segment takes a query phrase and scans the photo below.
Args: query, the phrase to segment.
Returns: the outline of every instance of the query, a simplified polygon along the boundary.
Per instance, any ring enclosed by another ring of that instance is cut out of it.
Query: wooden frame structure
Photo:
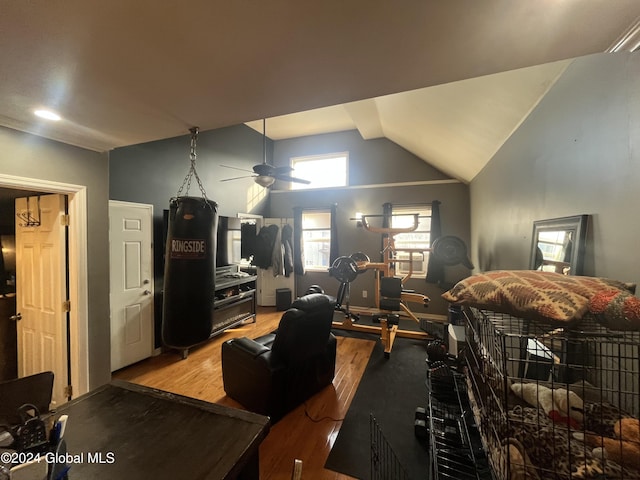
[[[404,284],[413,275],[413,259],[415,254],[423,254],[430,250],[412,249],[397,249],[395,245],[395,235],[414,231],[418,228],[419,215],[414,213],[414,221],[412,226],[403,228],[377,227],[372,227],[367,219],[373,217],[378,217],[382,215],[363,215],[361,219],[364,229],[373,233],[379,233],[383,235],[383,258],[382,262],[356,261],[358,271],[373,270],[375,274],[375,305],[380,306],[380,277],[396,277],[395,264],[409,262],[409,270],[400,281]],[[333,321],[334,328],[370,333],[379,333],[384,349],[385,358],[389,357],[396,336],[405,338],[422,339],[432,339],[426,332],[400,329],[398,325],[389,321],[387,313],[392,313],[379,310],[376,312],[382,314],[380,318],[380,326],[364,325],[358,323],[347,313],[342,322]],[[400,308],[405,315],[419,324],[420,320],[405,303],[420,303],[427,306],[430,300],[428,296],[410,291],[402,291],[400,299]],[[409,253],[409,260],[401,260],[396,258],[396,252],[404,252]]]

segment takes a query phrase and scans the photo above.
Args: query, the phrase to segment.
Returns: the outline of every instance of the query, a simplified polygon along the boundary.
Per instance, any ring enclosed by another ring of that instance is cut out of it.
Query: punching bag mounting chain
[[[191,134],[190,153],[190,167],[177,193],[177,197],[182,196],[182,192],[186,184],[185,196],[188,196],[192,178],[195,177],[198,185],[206,204],[211,208],[211,206],[206,194],[205,190],[199,177],[196,168],[196,161],[197,155],[196,151],[197,139],[199,131],[199,127],[193,127],[189,130]]]

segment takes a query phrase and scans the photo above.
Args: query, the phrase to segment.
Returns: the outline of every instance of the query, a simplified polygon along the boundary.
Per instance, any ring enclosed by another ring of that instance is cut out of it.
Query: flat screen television
[[[216,267],[232,265],[241,263],[241,219],[234,217],[218,216],[217,242],[216,259]],[[168,234],[168,224],[169,210],[163,210],[163,260]]]
[[[220,216],[218,218],[217,242],[216,261],[216,267],[220,267],[230,265],[239,265],[241,262],[241,246],[242,242],[241,229],[241,218]]]

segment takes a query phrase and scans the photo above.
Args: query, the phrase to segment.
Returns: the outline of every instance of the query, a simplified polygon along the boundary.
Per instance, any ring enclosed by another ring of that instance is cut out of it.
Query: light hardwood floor
[[[335,440],[373,349],[375,341],[338,336],[336,371],[332,386],[327,387],[287,415],[272,427],[267,437],[260,447],[260,475],[262,480],[290,480],[295,458],[302,460],[302,478],[309,480],[345,480],[351,477],[324,469],[323,466]],[[221,344],[230,338],[242,336],[254,338],[272,331],[276,328],[283,312],[276,312],[275,308],[259,307],[256,321],[228,331],[191,350],[184,361],[178,353],[167,352],[113,373],[113,378],[124,380],[211,402],[238,408],[244,408],[225,394],[222,382],[221,361]]]

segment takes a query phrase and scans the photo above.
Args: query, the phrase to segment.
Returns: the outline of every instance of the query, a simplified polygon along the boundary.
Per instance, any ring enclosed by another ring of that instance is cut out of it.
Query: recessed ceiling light
[[[51,111],[47,110],[39,109],[41,110],[35,110],[35,115],[37,116],[48,120],[57,121],[61,119],[61,117],[57,114]]]

